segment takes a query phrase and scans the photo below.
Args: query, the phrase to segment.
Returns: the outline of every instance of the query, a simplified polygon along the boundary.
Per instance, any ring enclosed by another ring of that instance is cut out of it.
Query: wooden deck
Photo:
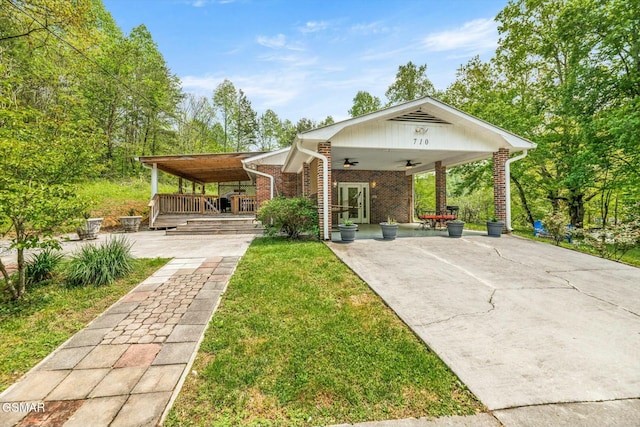
[[[156,194],[149,204],[150,211],[149,222],[149,227],[153,229],[158,228],[169,228],[184,224],[189,220],[200,218],[238,218],[242,217],[255,218],[256,206],[256,196],[234,195],[229,200],[210,195],[188,194]]]

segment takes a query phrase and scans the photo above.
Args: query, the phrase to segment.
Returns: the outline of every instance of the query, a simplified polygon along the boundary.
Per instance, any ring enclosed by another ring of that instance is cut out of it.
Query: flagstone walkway
[[[131,427],[156,425],[170,406],[190,368],[205,330],[239,260],[238,255],[209,258],[178,258],[171,261],[121,299],[85,328],[76,334],[16,383],[0,395],[0,427],[53,426]]]

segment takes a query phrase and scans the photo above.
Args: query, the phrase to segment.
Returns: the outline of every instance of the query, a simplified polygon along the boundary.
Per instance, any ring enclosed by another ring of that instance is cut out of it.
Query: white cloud
[[[265,47],[273,49],[285,49],[295,51],[304,51],[304,47],[292,43],[288,43],[285,35],[281,33],[273,37],[263,36],[258,36],[256,39],[257,43]]]
[[[286,38],[283,34],[279,34],[272,37],[262,36],[258,36],[257,41],[260,45],[271,48],[283,48],[286,44]]]
[[[312,21],[308,21],[303,27],[299,27],[299,31],[303,33],[312,33],[322,31],[328,28],[330,24],[328,22],[324,21],[320,21],[316,22]]]
[[[492,19],[481,18],[466,23],[461,27],[455,29],[438,32],[430,34],[424,39],[424,45],[428,51],[446,51],[459,50],[467,53],[495,49],[498,41],[497,23]]]
[[[351,27],[351,31],[358,34],[367,35],[372,35],[389,33],[390,29],[384,26],[380,21],[375,21],[377,22],[373,22],[365,24],[356,24]]]

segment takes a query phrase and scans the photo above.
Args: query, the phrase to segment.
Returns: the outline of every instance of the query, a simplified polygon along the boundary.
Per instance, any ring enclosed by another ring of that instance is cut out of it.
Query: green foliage
[[[423,65],[417,66],[410,61],[405,65],[399,66],[394,83],[390,85],[385,94],[388,100],[388,105],[392,105],[420,98],[426,96],[431,96],[435,94],[435,89],[432,83],[427,76],[427,64]]]
[[[635,248],[640,247],[640,223],[636,221],[617,224],[601,229],[589,230],[585,229],[576,231],[575,236],[580,240],[580,244],[594,250],[601,257],[618,261],[621,260],[626,253]]]
[[[25,272],[27,284],[32,285],[51,279],[54,271],[58,268],[64,257],[63,253],[50,247],[47,247],[40,252],[33,255],[31,257],[27,262]]]
[[[568,219],[565,215],[560,212],[556,212],[548,215],[543,219],[543,223],[544,227],[548,233],[553,239],[556,245],[558,245],[567,237],[568,233]]]
[[[67,283],[71,286],[85,286],[89,285],[100,286],[108,285],[112,283],[117,279],[129,274],[132,270],[132,263],[133,259],[130,253],[131,245],[125,237],[114,237],[98,246],[92,245],[85,245],[72,257],[67,266],[66,277]]]
[[[261,221],[266,230],[267,234],[271,236],[283,233],[291,239],[299,239],[304,232],[317,237],[318,231],[318,216],[317,207],[308,198],[291,198],[277,197],[264,203],[257,213],[257,219]]]
[[[382,103],[380,99],[376,96],[371,95],[369,92],[363,91],[358,91],[358,92],[353,99],[353,103],[352,108],[349,109],[348,113],[351,117],[355,117],[374,112],[382,108]]]

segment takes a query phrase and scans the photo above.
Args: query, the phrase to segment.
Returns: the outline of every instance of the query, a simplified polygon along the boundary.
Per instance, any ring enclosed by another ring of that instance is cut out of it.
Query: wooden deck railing
[[[201,214],[203,215],[219,213],[219,197],[211,195],[183,194],[156,194],[149,204],[150,210],[150,226],[152,227],[159,214]],[[230,199],[231,205],[231,213],[236,214],[254,214],[256,211],[256,196],[234,195]]]
[[[237,214],[252,214],[256,212],[256,208],[257,202],[255,196],[233,195],[231,198],[231,207],[232,213]]]

